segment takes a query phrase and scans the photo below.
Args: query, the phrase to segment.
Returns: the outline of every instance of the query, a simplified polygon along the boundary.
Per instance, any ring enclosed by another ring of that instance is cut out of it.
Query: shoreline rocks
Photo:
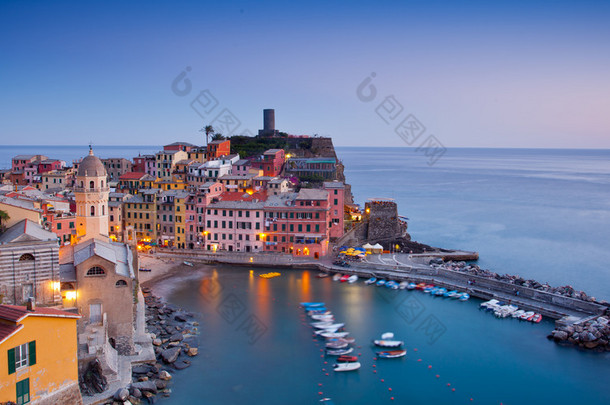
[[[113,395],[113,400],[105,403],[109,405],[128,404],[154,404],[158,395],[169,397],[171,393],[171,381],[177,370],[188,368],[191,364],[192,358],[198,354],[198,327],[199,323],[194,320],[194,314],[165,302],[151,293],[150,289],[143,288],[144,298],[146,306],[146,331],[152,334],[156,362],[134,365],[132,369],[132,382],[126,387],[120,389]]]
[[[606,351],[610,351],[610,329],[609,318],[606,316],[600,316],[596,318],[589,320],[580,325],[576,324],[560,327],[552,331],[547,337],[552,340],[560,344],[572,345],[591,350],[595,350],[601,352]]]

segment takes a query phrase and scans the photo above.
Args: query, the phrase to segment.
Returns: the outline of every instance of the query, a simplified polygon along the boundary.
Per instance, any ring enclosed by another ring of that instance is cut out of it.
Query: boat
[[[342,355],[336,359],[339,362],[357,362],[358,360],[358,356],[352,356]]]
[[[432,293],[436,288],[435,286],[431,285],[427,285],[423,288],[423,292],[426,293]]]
[[[499,306],[494,312],[494,316],[501,318],[505,318],[511,315],[518,310],[518,307],[514,305],[502,305],[504,306]]]
[[[395,358],[404,357],[408,351],[404,350],[394,350],[392,351],[383,351],[377,352],[377,356],[381,358]]]
[[[393,280],[389,280],[385,285],[386,288],[394,289],[398,289],[398,284],[397,282]]]
[[[415,288],[419,290],[423,290],[426,286],[426,284],[424,283],[421,283],[417,284]]]
[[[458,291],[454,290],[450,290],[452,291],[447,291],[444,295],[444,297],[450,298],[454,298],[458,293],[459,295]]]
[[[349,362],[347,363],[338,363],[334,365],[333,366],[334,371],[339,372],[347,371],[351,371],[359,369],[362,365],[358,362]]]
[[[520,309],[512,313],[511,316],[514,318],[520,318],[525,312],[525,311]]]
[[[348,283],[354,283],[358,280],[358,276],[357,275],[354,275],[350,276],[347,280]]]
[[[374,340],[373,342],[376,346],[383,347],[394,348],[402,346],[404,343],[403,341],[393,340],[386,340],[380,339],[382,340]]]
[[[319,334],[322,336],[326,338],[336,338],[345,337],[350,333],[348,332],[324,332]]]
[[[336,273],[332,278],[333,281],[339,281],[343,275],[339,273]]]
[[[317,278],[325,278],[331,276],[327,273],[322,272],[316,275]]]
[[[311,325],[313,326],[317,329],[327,330],[330,329],[338,329],[344,326],[344,323],[337,323],[333,324],[325,322],[321,323],[317,323],[317,325]]]
[[[532,317],[531,322],[538,323],[542,320],[542,315],[538,313],[537,313]]]
[[[349,343],[345,342],[329,342],[325,344],[326,349],[333,349],[331,350],[343,349],[347,348],[349,345]]]
[[[533,313],[529,316],[527,316],[526,315],[525,320],[530,321],[532,321],[533,317],[534,319],[535,313],[531,312]]]
[[[407,287],[408,290],[412,290],[416,288],[418,286],[414,283],[412,282],[408,284]]]
[[[351,337],[344,337],[340,338],[333,338],[327,339],[327,343],[337,342],[340,343],[353,343],[355,342],[355,338]]]
[[[443,288],[439,288],[435,291],[435,295],[438,296],[444,296],[445,293],[447,293],[447,289]]]
[[[394,337],[394,333],[390,332],[386,332],[381,335],[381,338],[385,340],[393,339]]]
[[[310,317],[315,320],[322,321],[332,322],[334,320],[334,316],[330,313],[326,314],[319,313],[321,314],[311,314]]]
[[[316,328],[322,328],[325,326],[327,326],[332,325],[332,321],[326,320],[318,320],[320,321],[310,323],[310,325]]]
[[[385,285],[386,281],[387,280],[381,279],[379,279],[376,283],[377,286],[381,286]]]
[[[368,279],[364,282],[367,285],[374,284],[377,280],[377,278],[376,277],[372,277]]]
[[[470,297],[470,295],[468,293],[464,292],[465,293],[461,293],[458,298],[461,301],[467,301]]]
[[[346,282],[350,277],[350,275],[346,274],[342,276],[339,281],[342,282]]]
[[[183,265],[184,264],[190,267],[193,267],[193,263],[187,261],[183,261]]]
[[[339,328],[329,328],[325,329],[319,329],[313,332],[317,335],[321,335],[325,333],[334,333],[338,332]]]
[[[351,347],[344,347],[346,348],[335,349],[327,348],[326,353],[327,355],[334,356],[338,356],[345,355],[351,353],[354,349]]]
[[[300,305],[307,308],[324,307],[326,303],[322,302],[301,302]]]
[[[402,290],[406,289],[407,288],[409,283],[406,281],[401,281],[403,282],[399,283],[398,288]]]
[[[534,316],[536,314],[532,311],[527,311],[529,312],[526,312],[520,316],[520,319],[524,320],[528,320]]]
[[[332,399],[330,398],[324,398],[319,400],[320,403],[324,403],[326,405],[333,405]]]

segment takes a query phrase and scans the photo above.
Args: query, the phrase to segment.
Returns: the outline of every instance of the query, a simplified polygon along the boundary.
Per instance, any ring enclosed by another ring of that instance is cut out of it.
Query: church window
[[[31,261],[35,260],[34,256],[32,254],[26,253],[27,254],[22,254],[19,259],[19,261]]]
[[[93,267],[92,267],[87,271],[86,276],[94,276],[105,275],[105,271],[101,267],[95,266]]]
[[[127,282],[124,280],[118,280],[115,285],[117,287],[125,287],[127,286]]]

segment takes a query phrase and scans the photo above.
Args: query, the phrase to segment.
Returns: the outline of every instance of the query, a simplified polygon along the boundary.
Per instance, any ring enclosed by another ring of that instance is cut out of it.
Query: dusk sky
[[[132,2],[4,1],[0,3],[0,144],[163,144],[179,140],[200,144],[204,141],[198,129],[230,111],[235,119],[234,134],[262,129],[262,109],[275,108],[277,129],[290,133],[332,136],[337,146],[408,146],[394,131],[395,127],[410,113],[446,147],[610,148],[610,1],[598,2],[576,1],[515,1],[335,2],[326,0],[295,4],[288,2],[254,2],[152,1]],[[374,71],[376,95],[372,101],[363,101],[357,95],[358,85]],[[183,80],[173,81],[184,71],[191,87]]]

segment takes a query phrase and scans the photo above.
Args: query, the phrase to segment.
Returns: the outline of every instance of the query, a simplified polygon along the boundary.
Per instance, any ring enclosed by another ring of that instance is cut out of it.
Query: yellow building
[[[141,241],[154,242],[157,237],[157,200],[160,190],[140,190],[140,193],[125,200],[123,204],[123,220],[125,229],[132,228],[135,230],[137,241]]]
[[[177,190],[184,190],[188,188],[189,184],[185,181],[176,177],[175,175],[170,179],[160,179],[154,182],[155,187],[159,189],[164,191]]]
[[[34,402],[38,404],[82,404],[78,381],[77,338],[77,320],[80,316],[72,313],[50,308],[41,308],[6,305],[0,305],[0,403],[11,401],[18,404]]]

